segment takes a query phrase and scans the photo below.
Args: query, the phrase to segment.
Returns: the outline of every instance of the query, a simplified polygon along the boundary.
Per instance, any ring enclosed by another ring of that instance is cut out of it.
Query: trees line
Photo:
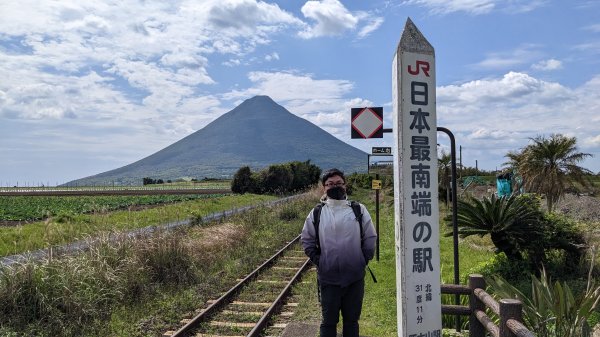
[[[317,183],[320,179],[321,169],[308,160],[303,162],[299,161],[294,161],[281,164],[275,164],[257,172],[253,172],[249,166],[242,166],[234,175],[231,185],[232,192],[237,193],[248,193],[263,194],[267,193],[282,194],[303,190]]]

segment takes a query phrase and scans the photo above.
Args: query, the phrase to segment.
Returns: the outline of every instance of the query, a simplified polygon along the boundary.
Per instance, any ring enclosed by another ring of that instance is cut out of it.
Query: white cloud
[[[273,53],[266,55],[265,58],[266,61],[270,61],[279,60],[279,56],[278,53],[274,52]]]
[[[445,14],[462,11],[472,14],[478,15],[479,14],[485,14],[491,12],[495,7],[497,1],[493,0],[407,0],[406,4],[413,4],[423,6],[429,8],[432,13],[437,14]]]
[[[379,28],[384,21],[385,20],[381,17],[373,17],[367,24],[362,27],[358,34],[358,37],[362,39],[366,37]]]
[[[599,135],[589,137],[585,139],[584,140],[585,143],[591,146],[600,148],[600,134],[597,134]]]
[[[250,0],[217,0],[207,1],[205,0],[198,4],[188,4],[190,8],[197,8],[199,13],[206,14],[209,23],[219,29],[228,29],[239,34],[240,31],[250,34],[254,33],[257,26],[265,24],[271,25],[276,24],[287,24],[302,25],[302,22],[291,14],[279,8],[278,4],[270,4],[262,1]]]
[[[254,83],[253,87],[240,91],[233,91],[223,96],[226,99],[247,98],[255,95],[267,95],[277,102],[284,101],[328,100],[336,99],[340,99],[351,90],[355,87],[352,82],[344,80],[324,80],[314,79],[309,75],[290,72],[257,72],[248,73],[249,80]]]
[[[437,107],[438,117],[438,125],[446,127],[453,131],[462,146],[468,150],[470,158],[496,158],[498,165],[505,161],[504,155],[511,150],[515,150],[527,144],[530,137],[559,133],[577,137],[580,148],[583,152],[600,153],[598,127],[600,119],[600,75],[580,87],[571,89],[554,82],[544,81],[523,73],[509,72],[502,77],[471,81],[456,85],[441,86],[437,90],[438,103]]]
[[[337,0],[310,0],[305,3],[301,10],[305,17],[316,22],[312,27],[308,27],[299,33],[300,37],[308,39],[323,36],[333,36],[343,34],[345,31],[354,29],[359,21],[357,17],[347,10],[342,3]]]
[[[533,65],[532,64],[532,68],[536,70],[547,71],[562,69],[562,62],[559,60],[553,59],[549,59],[547,60],[543,60]]]
[[[474,65],[478,68],[489,69],[511,69],[517,66],[529,63],[533,60],[539,57],[540,53],[538,50],[536,45],[523,45],[511,51],[505,52],[488,53],[486,59]]]
[[[568,100],[573,99],[573,95],[570,90],[556,83],[542,81],[523,73],[509,72],[499,79],[488,79],[472,81],[458,85],[441,86],[437,92],[439,103],[446,107],[458,107],[462,104],[467,104],[470,106],[483,104],[486,105],[495,105],[540,104],[542,105],[562,100]]]
[[[339,36],[349,31],[353,31],[360,28],[357,34],[358,39],[365,38],[380,27],[384,20],[382,17],[375,16],[371,13],[362,11],[350,12],[339,0],[310,0],[305,3],[301,9],[304,16],[308,19],[314,22],[311,26],[305,25],[304,29],[297,34],[302,38],[308,39],[326,36]]]
[[[584,27],[585,30],[588,30],[593,32],[598,33],[600,32],[600,23],[598,24],[594,24]]]
[[[241,64],[241,60],[239,59],[229,59],[229,60],[222,63],[224,65],[230,67],[239,66]]]
[[[584,43],[574,46],[574,50],[590,53],[595,54],[600,54],[600,41],[596,41],[592,42]]]
[[[136,111],[143,109],[149,114],[173,113],[200,87],[216,84],[208,71],[209,57],[213,54],[230,54],[235,56],[224,64],[231,66],[240,65],[244,55],[253,51],[257,45],[270,43],[270,36],[290,27],[296,28],[304,26],[303,22],[274,4],[253,0],[218,0],[167,2],[143,2],[127,1],[115,3],[95,2],[88,3],[71,0],[56,2],[40,2],[32,0],[0,2],[0,42],[9,41],[12,46],[10,50],[0,47],[0,77],[12,80],[0,82],[3,103],[0,107],[0,115],[12,118],[43,119],[82,118],[93,110],[97,116],[107,116],[117,111]],[[87,105],[80,96],[83,91],[89,100]],[[274,53],[269,56],[273,60],[278,59],[278,54]],[[96,76],[95,81],[85,77],[90,74]]]
[[[474,15],[478,15],[487,14],[498,9],[508,13],[521,13],[531,11],[545,4],[548,0],[514,0],[510,1],[500,0],[408,0],[404,3],[422,6],[428,8],[431,13],[444,15],[456,12],[465,12]]]
[[[467,135],[467,138],[473,140],[482,139],[486,139],[503,140],[508,138],[511,134],[505,130],[492,130],[484,128],[477,128],[479,129],[472,130],[470,134]]]

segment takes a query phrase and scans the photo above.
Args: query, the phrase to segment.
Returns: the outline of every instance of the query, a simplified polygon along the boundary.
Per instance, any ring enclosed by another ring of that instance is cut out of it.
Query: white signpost
[[[408,18],[392,65],[393,89],[394,137],[395,141],[394,154],[395,224],[396,247],[398,337],[441,337],[441,304],[440,273],[437,156],[436,147],[437,143],[435,57],[433,48],[409,18]]]

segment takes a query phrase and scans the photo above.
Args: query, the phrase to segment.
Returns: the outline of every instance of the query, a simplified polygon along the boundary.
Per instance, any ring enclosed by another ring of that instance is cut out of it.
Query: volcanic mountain
[[[267,96],[256,96],[245,101],[235,108],[221,116],[203,128],[167,147],[145,158],[120,168],[70,182],[66,185],[115,184],[141,184],[144,177],[149,177],[154,179],[173,180],[184,177],[191,177],[201,179],[205,177],[214,178],[230,177],[242,166],[250,166],[254,171],[276,163],[309,160],[323,169],[337,167],[347,172],[361,172],[366,170],[367,153],[345,143],[310,122],[291,113]]]

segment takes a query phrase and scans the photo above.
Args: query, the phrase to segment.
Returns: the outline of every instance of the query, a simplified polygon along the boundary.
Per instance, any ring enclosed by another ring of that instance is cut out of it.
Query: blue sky
[[[409,16],[436,50],[436,60],[438,125],[452,129],[462,150],[463,164],[488,169],[502,168],[506,152],[524,147],[532,136],[560,133],[577,137],[580,150],[595,155],[582,164],[596,173],[600,167],[600,0],[549,1],[543,0],[363,0],[267,1],[245,0],[144,1],[75,1],[3,0],[0,9],[0,185],[61,183],[123,166],[151,154],[201,128],[253,95],[268,95],[291,112],[310,121],[348,143],[369,152],[372,146],[392,146],[391,133],[378,140],[350,140],[350,108],[366,106],[384,106],[384,127],[392,127],[391,63],[406,20]],[[439,135],[439,142],[447,148],[446,136]]]

